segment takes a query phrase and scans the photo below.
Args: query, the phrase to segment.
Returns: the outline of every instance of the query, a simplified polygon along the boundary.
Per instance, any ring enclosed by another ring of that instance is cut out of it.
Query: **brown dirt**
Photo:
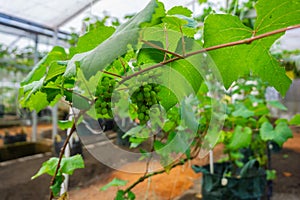
[[[276,170],[277,174],[277,178],[274,182],[273,187],[274,185],[274,193],[286,193],[298,195],[300,198],[300,129],[298,128],[293,130],[294,134],[294,138],[290,139],[284,144],[283,148],[280,152],[272,154],[272,167]]]
[[[7,132],[11,135],[16,135],[17,133],[21,133],[23,130],[27,135],[27,141],[30,141],[31,139],[32,130],[32,126],[10,126],[12,127],[0,128],[0,136],[4,136],[5,134],[5,132]],[[52,125],[50,124],[39,124],[37,130],[38,130],[37,135],[39,140],[40,139],[43,132],[50,131],[52,130]],[[0,140],[0,148],[3,144],[3,140]]]

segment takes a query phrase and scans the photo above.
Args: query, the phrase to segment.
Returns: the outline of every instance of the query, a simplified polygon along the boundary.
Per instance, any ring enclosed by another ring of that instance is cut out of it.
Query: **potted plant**
[[[268,162],[268,156],[269,148],[276,146],[281,147],[286,140],[292,137],[292,132],[289,127],[287,119],[276,119],[271,116],[269,108],[274,107],[283,110],[287,109],[278,101],[272,101],[266,100],[265,95],[267,84],[257,78],[253,77],[249,79],[240,79],[233,85],[228,93],[226,116],[224,127],[220,134],[218,143],[224,144],[224,154],[227,156],[213,165],[213,171],[207,166],[202,167],[192,166],[196,172],[203,172],[203,178],[202,191],[203,199],[208,200],[227,199],[259,199],[265,194],[267,181],[275,178],[275,171],[270,169]],[[272,195],[269,192],[268,196]]]

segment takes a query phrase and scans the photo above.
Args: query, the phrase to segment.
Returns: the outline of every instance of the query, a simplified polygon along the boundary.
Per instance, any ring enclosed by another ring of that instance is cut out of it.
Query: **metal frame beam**
[[[10,27],[14,28],[28,32],[35,34],[43,35],[49,37],[53,37],[53,36],[55,33],[55,29],[50,28],[33,22],[16,17],[11,16],[3,13],[0,13],[0,24]],[[70,35],[71,34],[63,31],[58,31],[57,33],[58,39],[65,40],[69,38]]]
[[[57,27],[59,27],[65,24],[81,13],[93,4],[94,4],[100,0],[93,0],[91,1],[90,2],[90,3],[83,7],[79,9],[71,15],[67,17],[58,24],[57,23]]]

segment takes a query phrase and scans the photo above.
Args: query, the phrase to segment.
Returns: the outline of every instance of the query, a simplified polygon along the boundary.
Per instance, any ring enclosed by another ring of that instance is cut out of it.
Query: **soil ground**
[[[36,156],[0,163],[0,200],[23,200],[21,199],[40,200],[47,199],[49,192],[49,187],[50,177],[46,175],[31,181],[30,177],[36,173],[44,161],[48,159],[51,155],[45,154]],[[145,181],[134,189],[137,196],[137,200],[144,199],[163,200],[167,199],[182,200],[187,200],[200,199],[201,195],[201,174],[195,174],[191,169],[191,164],[198,164],[203,165],[208,162],[208,157],[201,159],[197,159],[183,166],[177,167],[168,174],[157,175],[149,180]],[[131,183],[138,179],[140,174],[130,174],[114,170],[102,164],[91,156],[87,151],[84,151],[85,169],[78,169],[70,179],[70,200],[80,200],[84,199],[91,200],[97,199],[106,200],[111,200],[115,197],[116,188],[111,188],[106,191],[99,191],[100,188],[115,177],[127,180]],[[300,129],[294,129],[294,138],[285,143],[284,147],[280,152],[272,154],[272,166],[277,172],[277,178],[273,184],[273,192],[274,196],[271,200],[300,200]],[[145,164],[141,162],[129,163],[123,166],[124,169],[128,168],[133,169],[143,168]],[[214,151],[216,161],[222,155],[222,147],[217,147]]]

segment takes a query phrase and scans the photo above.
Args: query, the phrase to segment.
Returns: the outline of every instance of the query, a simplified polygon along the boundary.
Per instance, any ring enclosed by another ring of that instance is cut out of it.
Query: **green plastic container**
[[[267,182],[265,170],[256,166],[244,165],[249,168],[242,169],[244,176],[239,178],[231,177],[227,177],[226,174],[231,170],[232,166],[228,163],[214,163],[214,174],[211,174],[209,170],[209,165],[202,167],[196,165],[192,166],[193,170],[198,173],[201,172],[203,173],[202,184],[202,192],[203,200],[260,200],[264,196],[266,189]]]

